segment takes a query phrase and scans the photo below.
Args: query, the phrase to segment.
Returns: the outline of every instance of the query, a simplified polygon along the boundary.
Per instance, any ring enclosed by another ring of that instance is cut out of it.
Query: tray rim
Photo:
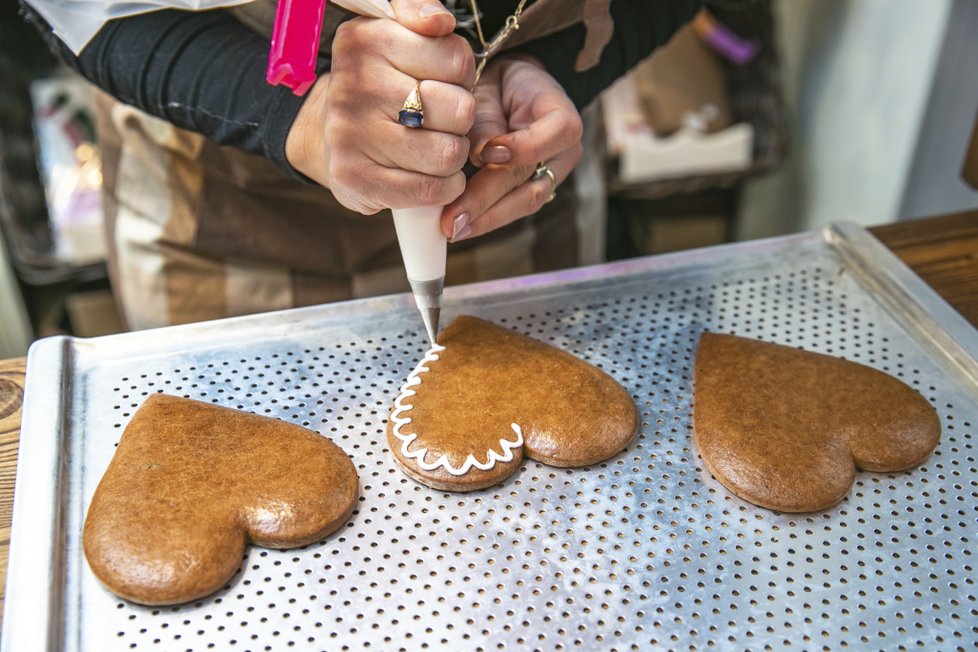
[[[67,403],[72,395],[71,362],[83,356],[90,362],[158,356],[173,339],[193,339],[195,345],[182,350],[191,351],[224,340],[223,333],[232,328],[260,331],[265,338],[293,338],[307,330],[323,331],[325,322],[336,329],[378,310],[414,310],[410,294],[398,294],[95,338],[57,336],[37,341],[29,349],[18,465],[16,475],[11,536],[0,652],[62,649],[65,641],[64,622],[65,589],[63,544],[67,516],[63,501],[47,501],[48,497],[61,495],[66,480],[70,438],[63,438]],[[913,320],[924,321],[936,338],[915,338],[945,364],[972,381],[968,388],[978,397],[978,330],[868,231],[852,223],[832,223],[813,231],[578,268],[446,288],[447,302],[493,296],[503,300],[514,293],[552,288],[585,287],[610,276],[627,277],[663,270],[713,264],[719,259],[820,241],[834,249],[859,278],[859,282],[875,290],[874,297],[902,328],[917,334],[926,330]],[[58,388],[56,405],[52,406],[42,388]],[[37,582],[38,569],[48,570],[48,582]],[[125,356],[138,349],[141,355]],[[144,345],[148,335],[153,346]]]
[[[842,222],[826,225],[822,230],[828,244],[833,245],[847,264],[859,275],[862,284],[874,290],[873,295],[893,318],[908,332],[928,337],[915,337],[923,346],[940,355],[944,363],[972,381],[969,387],[973,396],[978,400],[978,330],[907,265],[868,231],[854,224]],[[881,258],[886,263],[874,269],[869,269],[869,261],[874,258]]]
[[[346,324],[356,322],[364,315],[371,315],[381,311],[402,311],[414,313],[413,297],[407,292],[200,322],[90,338],[59,336],[36,341],[31,348],[47,346],[51,340],[65,340],[74,355],[88,363],[117,359],[142,359],[169,352],[174,339],[192,340],[192,346],[183,346],[182,351],[189,352],[226,341],[226,330],[236,328],[238,337],[250,331],[268,340],[275,338],[292,339],[306,331],[323,331],[324,327],[340,329]],[[492,296],[503,302],[507,297],[531,289],[541,292],[551,289],[566,290],[567,286],[584,289],[609,277],[637,277],[656,270],[687,269],[694,265],[712,265],[720,258],[738,258],[745,250],[759,253],[778,249],[790,243],[828,242],[824,228],[790,235],[713,246],[569,269],[447,287],[442,315],[443,323],[453,316],[452,303]],[[427,342],[419,317],[417,330],[420,340]],[[32,354],[28,352],[28,366]]]

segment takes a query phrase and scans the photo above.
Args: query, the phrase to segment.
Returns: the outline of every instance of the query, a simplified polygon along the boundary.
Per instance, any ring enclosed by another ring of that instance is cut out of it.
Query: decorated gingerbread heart
[[[220,589],[237,572],[246,542],[272,548],[296,547],[318,541],[341,526],[352,512],[358,497],[358,478],[352,463],[342,450],[314,432],[289,423],[192,400],[159,394],[149,397],[131,419],[90,504],[83,532],[83,548],[92,571],[111,591],[124,598],[147,605],[166,605],[190,601]]]
[[[787,512],[806,512],[824,509],[841,501],[851,488],[857,469],[888,472],[904,470],[920,464],[935,449],[940,437],[940,419],[927,401],[909,386],[882,372],[857,363],[794,348],[728,335],[703,333],[696,355],[694,377],[694,441],[707,468],[729,491],[757,505]]]
[[[601,370],[547,344],[471,316],[462,316],[453,321],[439,336],[439,340],[410,375],[395,402],[387,427],[388,444],[396,461],[408,476],[434,488],[467,492],[493,485],[514,473],[524,456],[558,467],[587,466],[608,459],[626,448],[637,430],[637,412],[631,397],[616,381]]]

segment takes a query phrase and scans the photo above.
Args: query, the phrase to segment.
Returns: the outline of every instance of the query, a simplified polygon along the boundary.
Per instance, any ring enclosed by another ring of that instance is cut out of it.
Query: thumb
[[[494,70],[490,70],[475,89],[476,105],[476,113],[472,128],[467,135],[471,144],[470,160],[476,167],[482,167],[486,164],[503,164],[509,162],[510,152],[505,148],[495,146],[494,140],[510,132],[508,120],[499,89],[499,78]]]
[[[393,0],[390,5],[394,11],[397,22],[408,29],[418,34],[431,37],[445,36],[452,33],[455,28],[455,19],[453,14],[449,11],[438,0]]]
[[[497,164],[509,163],[511,154],[507,148],[496,143],[492,140],[507,133],[508,129],[504,113],[501,106],[494,106],[491,100],[479,104],[473,126],[468,135],[471,143],[470,161],[479,168],[488,163]]]

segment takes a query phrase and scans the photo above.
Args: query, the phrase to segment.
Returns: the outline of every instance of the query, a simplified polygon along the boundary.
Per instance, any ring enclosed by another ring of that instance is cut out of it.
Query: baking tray
[[[633,394],[641,415],[641,434],[626,452],[586,469],[557,469],[530,461],[500,486],[471,494],[449,494],[416,484],[395,468],[385,447],[384,422],[397,390],[427,346],[409,295],[388,297],[93,339],[49,338],[30,349],[3,630],[3,650],[417,650],[646,650],[652,648],[973,649],[978,641],[978,601],[974,578],[978,515],[976,331],[863,229],[836,224],[817,232],[450,289],[446,294],[447,314],[472,313],[551,343],[609,371]],[[80,534],[85,510],[130,416],[147,395],[162,390],[303,424],[331,438],[350,455],[360,473],[361,501],[347,525],[322,542],[289,552],[249,548],[235,577],[218,594],[185,606],[149,609],[118,600],[97,583],[81,553]],[[944,430],[939,448],[921,467],[903,473],[860,473],[849,497],[832,509],[803,516],[771,512],[735,498],[708,474],[691,444],[691,377],[697,337],[705,329],[761,338],[848,358],[896,375],[922,393],[938,409]]]

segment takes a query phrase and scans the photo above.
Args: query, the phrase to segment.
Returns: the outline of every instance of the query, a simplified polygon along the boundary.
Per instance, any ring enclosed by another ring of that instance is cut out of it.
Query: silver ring
[[[397,122],[403,126],[410,128],[422,128],[424,116],[423,106],[420,93],[420,81],[417,81],[414,87],[405,100],[398,114]]]
[[[531,181],[536,181],[541,179],[545,176],[549,177],[551,184],[551,191],[544,203],[550,203],[556,196],[557,182],[556,177],[552,169],[544,162],[537,163],[537,165],[531,177]]]

